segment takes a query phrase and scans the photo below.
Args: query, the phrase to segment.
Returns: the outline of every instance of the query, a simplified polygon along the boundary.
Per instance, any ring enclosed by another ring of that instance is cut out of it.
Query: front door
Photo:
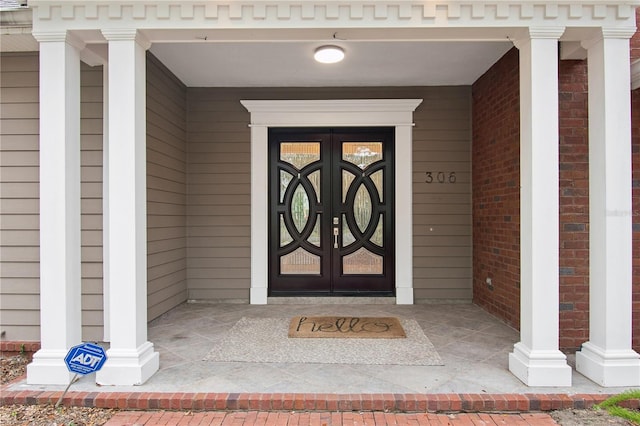
[[[272,127],[269,132],[269,290],[270,296],[287,295],[368,295],[393,296],[395,291],[394,242],[394,128],[281,129]]]

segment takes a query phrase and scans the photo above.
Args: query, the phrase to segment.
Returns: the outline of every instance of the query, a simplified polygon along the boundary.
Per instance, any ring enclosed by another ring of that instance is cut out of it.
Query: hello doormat
[[[406,338],[406,334],[399,320],[393,317],[383,317],[319,316],[313,317],[299,316],[291,319],[289,326],[288,338],[350,338],[385,339]]]
[[[372,365],[411,365],[432,366],[443,365],[442,360],[416,320],[401,319],[400,322],[406,334],[406,338],[377,339],[341,338],[336,339],[294,338],[287,337],[290,318],[243,318],[235,324],[204,358],[205,361],[216,362],[292,363],[343,364]]]

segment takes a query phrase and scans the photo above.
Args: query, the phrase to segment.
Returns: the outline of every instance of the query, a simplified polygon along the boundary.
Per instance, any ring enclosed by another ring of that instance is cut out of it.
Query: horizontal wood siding
[[[250,286],[250,145],[249,113],[240,104],[240,99],[346,99],[369,98],[423,98],[424,102],[415,112],[413,171],[414,223],[414,286],[416,299],[471,299],[471,254],[470,115],[470,88],[466,87],[414,88],[223,88],[188,88],[188,168],[188,286],[190,299],[248,299]],[[436,182],[440,171],[452,177],[453,183],[426,183],[426,172],[434,173]]]
[[[187,300],[186,197],[186,87],[152,55],[148,53],[147,68],[147,185],[148,295],[148,320],[152,319]]]
[[[103,136],[103,67],[90,67],[82,63],[81,83],[82,87],[81,100],[81,203],[82,215],[81,219],[82,233],[82,304],[83,340],[94,341],[100,341],[104,339],[103,292],[103,254],[102,250],[103,220],[102,210]]]
[[[39,61],[37,53],[2,53],[0,64],[0,304],[0,327],[5,333],[4,340],[40,340],[39,255],[39,109],[38,96],[39,88],[38,73]],[[103,340],[102,297],[102,67],[93,68],[81,64],[81,160],[82,298],[83,340]]]
[[[39,177],[39,109],[38,96],[39,78],[37,53],[22,54],[1,54],[0,59],[0,327],[5,333],[2,340],[40,340],[39,323]]]
[[[425,88],[424,100],[414,115],[415,124],[413,138],[413,183],[414,295],[416,300],[460,299],[472,301],[472,246],[471,179],[471,87]]]
[[[188,157],[188,215],[187,219],[188,249],[188,277],[189,299],[204,300],[237,299],[248,300],[250,283],[250,135],[248,125],[248,113],[239,102],[242,91],[223,89],[190,89],[188,91]]]

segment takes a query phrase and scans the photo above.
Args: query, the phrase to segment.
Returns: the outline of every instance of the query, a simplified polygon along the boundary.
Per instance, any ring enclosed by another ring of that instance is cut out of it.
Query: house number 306
[[[429,184],[435,183],[442,184],[446,184],[448,183],[452,184],[456,182],[456,172],[445,172],[441,171],[435,172],[427,171],[426,174],[426,178],[425,182]]]

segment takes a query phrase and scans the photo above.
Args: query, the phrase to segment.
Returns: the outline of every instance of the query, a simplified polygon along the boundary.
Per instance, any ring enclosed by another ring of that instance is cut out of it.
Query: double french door
[[[270,296],[287,295],[394,295],[394,284],[394,132],[394,128],[336,128],[332,129],[272,128],[269,132],[269,292]]]

